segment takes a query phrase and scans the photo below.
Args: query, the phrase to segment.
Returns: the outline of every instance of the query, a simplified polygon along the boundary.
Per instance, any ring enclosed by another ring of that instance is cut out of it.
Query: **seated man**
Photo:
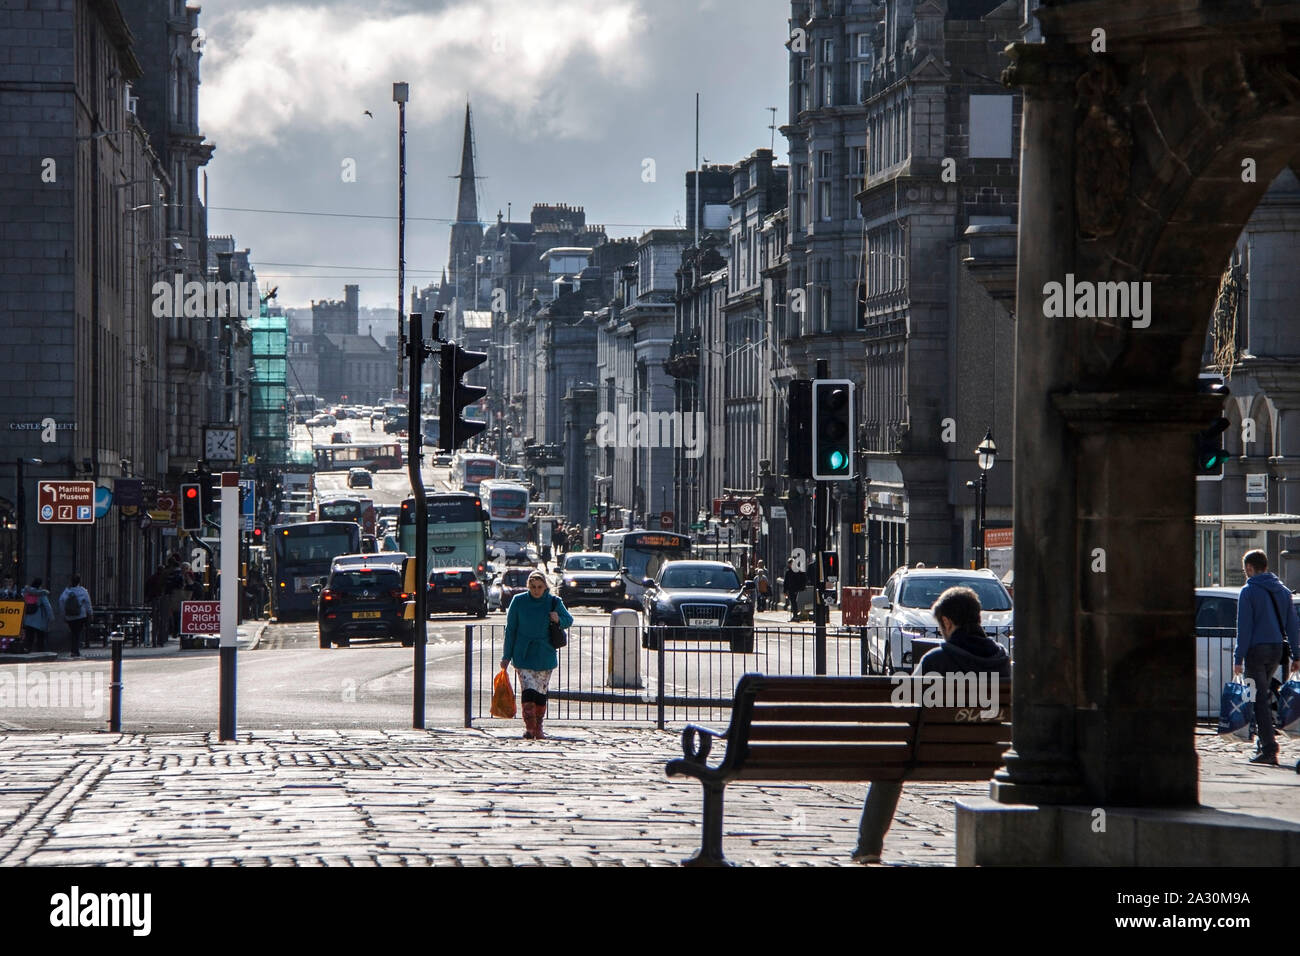
[[[962,674],[995,673],[1005,681],[1011,678],[1010,660],[1006,650],[983,632],[981,625],[981,606],[975,591],[965,587],[952,587],[941,594],[931,610],[946,641],[925,655],[914,669],[914,674]],[[853,861],[866,864],[880,862],[884,838],[892,822],[901,795],[902,781],[873,781],[869,786],[860,823],[858,845],[852,855]]]

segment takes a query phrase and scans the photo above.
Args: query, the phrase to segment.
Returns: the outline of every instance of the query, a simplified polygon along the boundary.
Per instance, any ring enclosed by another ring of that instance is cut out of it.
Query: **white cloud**
[[[583,107],[593,82],[606,87],[637,87],[650,75],[641,50],[648,19],[636,0],[454,0],[438,11],[401,14],[375,6],[359,14],[353,7],[262,6],[209,18],[203,70],[202,127],[226,154],[277,142],[288,128],[300,134],[314,128],[366,133],[378,122],[387,135],[392,121],[391,82],[404,79],[412,85],[407,127],[431,126],[449,113],[462,109],[466,96],[532,134],[588,138],[600,135],[601,119]]]

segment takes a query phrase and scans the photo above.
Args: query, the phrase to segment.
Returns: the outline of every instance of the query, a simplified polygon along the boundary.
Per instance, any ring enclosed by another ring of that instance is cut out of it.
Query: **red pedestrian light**
[[[198,495],[198,490],[196,486],[190,485],[185,488],[185,497],[188,499],[195,499]]]

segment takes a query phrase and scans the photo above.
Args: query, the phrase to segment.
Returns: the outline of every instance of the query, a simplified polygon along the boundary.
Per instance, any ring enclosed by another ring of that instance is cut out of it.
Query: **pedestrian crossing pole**
[[[240,521],[239,474],[233,471],[221,473],[220,494],[220,591],[221,613],[219,674],[220,698],[219,741],[234,741],[236,736],[236,667],[239,569],[239,525]]]

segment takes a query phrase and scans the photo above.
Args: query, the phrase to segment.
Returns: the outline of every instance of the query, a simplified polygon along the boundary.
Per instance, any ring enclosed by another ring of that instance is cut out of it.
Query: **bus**
[[[487,479],[497,479],[501,462],[495,457],[490,455],[463,451],[458,451],[453,457],[451,465],[451,483],[466,492],[476,492],[481,481]]]
[[[624,575],[626,598],[639,603],[644,592],[643,579],[656,577],[661,566],[666,561],[688,559],[691,555],[692,540],[689,536],[663,531],[652,531],[641,529],[607,531],[603,535],[600,549],[614,555],[620,566],[628,570]]]
[[[428,570],[443,567],[471,568],[480,579],[485,578],[489,523],[479,495],[467,493],[436,493],[427,495],[428,555]],[[409,496],[402,503],[397,526],[398,549],[409,555],[416,555],[415,499]]]
[[[359,553],[361,532],[358,523],[347,521],[311,521],[302,523],[274,525],[271,531],[271,592],[272,614],[278,620],[286,620],[291,617],[309,615],[314,611],[316,598],[311,586],[327,576],[333,559],[339,555]]]
[[[341,497],[332,499],[323,499],[318,503],[315,513],[316,521],[352,521],[360,525],[364,514],[364,507],[360,498]]]
[[[529,489],[524,485],[516,482],[494,479],[486,479],[479,484],[479,492],[484,510],[488,513],[490,525],[489,538],[489,551],[494,553],[500,551],[507,560],[520,554],[526,554],[532,536],[528,513]]]
[[[313,444],[313,450],[317,471],[346,471],[355,467],[363,467],[373,472],[382,469],[402,468],[403,460],[400,442],[364,443],[352,443]]]

